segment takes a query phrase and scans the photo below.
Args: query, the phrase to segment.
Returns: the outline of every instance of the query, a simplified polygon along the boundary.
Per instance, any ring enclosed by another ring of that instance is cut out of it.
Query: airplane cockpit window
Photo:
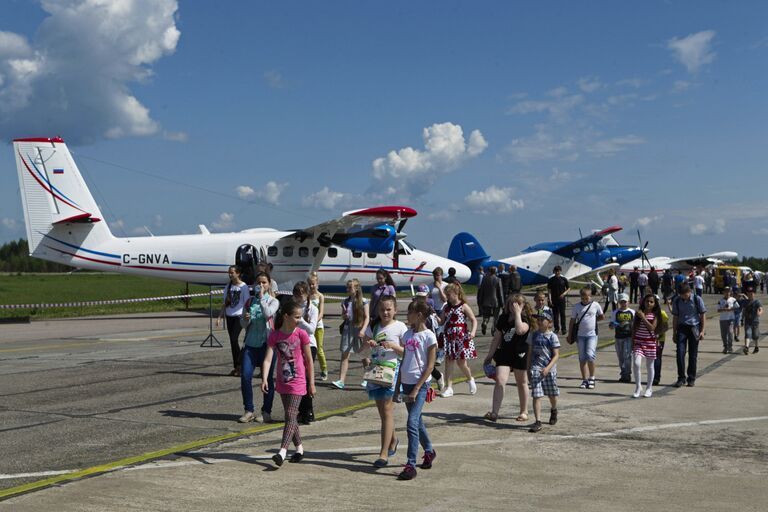
[[[283,249],[282,254],[283,252],[283,257],[292,257],[293,255],[293,246],[284,246]]]
[[[278,251],[277,247],[273,246],[269,246],[267,250],[267,255],[270,257],[275,257],[278,255]]]
[[[336,258],[338,254],[338,252],[337,248],[332,247],[328,249],[327,253],[327,257],[332,258]]]
[[[355,258],[361,258],[362,256],[362,252],[354,251],[352,253],[352,257]]]
[[[367,253],[367,257],[370,259],[375,259],[377,257],[377,253]]]
[[[298,251],[299,257],[308,257],[309,253],[309,249],[306,247],[299,247],[299,249]]]

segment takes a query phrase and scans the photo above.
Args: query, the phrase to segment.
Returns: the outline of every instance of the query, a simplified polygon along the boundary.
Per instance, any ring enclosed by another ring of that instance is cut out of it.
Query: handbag
[[[572,330],[568,334],[567,339],[567,343],[572,344],[576,342],[579,325],[594,303],[593,301],[583,310],[582,314],[578,320],[574,324]]]
[[[395,362],[383,361],[379,362],[374,362],[365,369],[363,379],[370,383],[375,385],[389,388],[395,383],[395,373],[397,365]]]

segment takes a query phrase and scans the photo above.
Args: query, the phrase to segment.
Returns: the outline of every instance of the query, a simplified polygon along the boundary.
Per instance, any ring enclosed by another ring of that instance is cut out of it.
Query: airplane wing
[[[609,269],[614,268],[618,269],[619,264],[615,263],[610,263],[599,267],[593,268],[588,271],[584,272],[576,272],[572,273],[566,272],[565,277],[571,281],[576,280],[582,278],[588,279],[591,275],[596,275]],[[584,284],[589,284],[588,282]]]
[[[315,240],[321,247],[326,249],[332,245],[337,245],[354,251],[380,253],[389,253],[393,251],[399,232],[407,219],[414,216],[418,213],[412,208],[401,206],[379,206],[345,212],[339,218],[327,221],[308,228],[300,229],[287,236],[302,241],[309,239]]]
[[[622,230],[623,228],[619,226],[612,226],[589,235],[580,239],[562,246],[552,251],[554,253],[564,257],[571,258],[576,254],[582,251],[583,248],[593,245],[609,234]]]
[[[694,267],[722,263],[722,259],[733,259],[738,257],[738,253],[727,251],[712,254],[670,259],[667,263],[671,270],[686,270]]]

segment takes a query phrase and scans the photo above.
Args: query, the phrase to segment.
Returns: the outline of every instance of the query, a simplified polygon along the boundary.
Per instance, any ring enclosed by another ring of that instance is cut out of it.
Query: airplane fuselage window
[[[282,252],[284,257],[289,257],[293,256],[293,246],[284,246]]]
[[[338,254],[338,252],[336,248],[330,247],[327,252],[327,256],[330,258],[336,258]]]
[[[300,257],[308,257],[309,253],[309,249],[306,247],[299,247],[299,252],[298,250],[299,256]]]
[[[355,258],[360,258],[362,257],[362,253],[357,251],[353,251],[352,253],[352,257]]]
[[[278,255],[278,251],[277,247],[273,246],[269,246],[267,250],[267,255],[271,257],[274,257]]]

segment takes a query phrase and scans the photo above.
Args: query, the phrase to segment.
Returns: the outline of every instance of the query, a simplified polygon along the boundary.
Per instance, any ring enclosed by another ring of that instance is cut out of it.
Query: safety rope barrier
[[[90,306],[113,305],[136,303],[170,300],[176,300],[199,297],[207,297],[210,295],[223,295],[223,289],[203,293],[185,294],[155,297],[138,298],[88,301],[50,303],[24,304],[0,304],[0,310],[27,309],[37,309],[66,308]],[[346,297],[325,295],[325,299],[336,300],[342,300]],[[288,292],[278,291],[279,294],[291,294]]]

